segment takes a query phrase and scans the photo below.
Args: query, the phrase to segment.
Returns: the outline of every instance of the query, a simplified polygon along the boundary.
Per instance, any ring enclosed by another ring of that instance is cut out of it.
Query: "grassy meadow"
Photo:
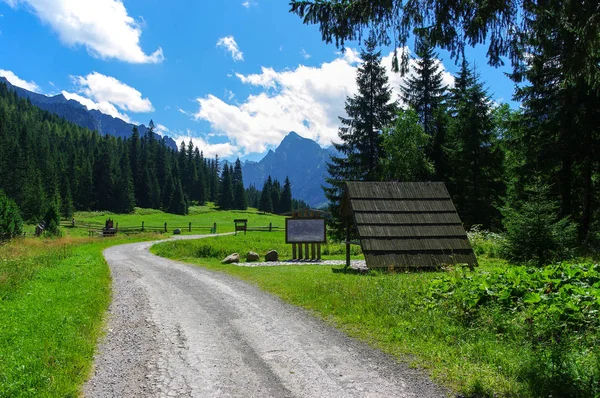
[[[248,227],[264,227],[272,223],[273,227],[285,228],[284,217],[259,212],[251,208],[246,211],[216,211],[212,202],[205,206],[191,206],[188,215],[178,215],[166,213],[159,210],[135,208],[133,214],[115,214],[108,212],[76,212],[74,216],[76,223],[99,223],[103,225],[108,218],[119,224],[119,228],[141,227],[143,221],[146,227],[163,227],[167,222],[167,232],[171,234],[175,228],[180,228],[183,234],[189,234],[188,229],[189,223],[192,223],[192,227],[211,227],[217,222],[217,233],[234,232],[234,219],[248,219]],[[208,234],[210,230],[192,230],[191,234]],[[75,233],[81,233],[81,229],[76,229]],[[70,228],[66,228],[67,233]]]
[[[87,228],[62,228],[62,238],[34,238],[35,225],[25,225],[26,238],[14,240],[0,245],[0,397],[77,397],[81,395],[81,387],[89,375],[97,342],[102,332],[103,318],[110,302],[111,284],[109,269],[101,252],[110,246],[171,236],[175,227],[186,227],[190,221],[195,226],[211,226],[215,221],[218,225],[218,232],[230,232],[234,230],[233,218],[247,218],[250,226],[284,226],[283,217],[260,214],[253,210],[245,212],[220,212],[209,206],[191,208],[188,216],[171,215],[158,211],[137,208],[133,214],[121,215],[104,212],[79,212],[74,215],[76,222],[89,223],[103,223],[108,217],[120,223],[120,227],[139,226],[143,220],[146,226],[161,226],[168,222],[168,234],[147,233],[103,239],[87,237]],[[204,234],[210,231],[194,231],[193,234]]]
[[[148,234],[129,238],[95,239],[68,237],[49,239],[30,238],[15,240],[0,246],[0,397],[77,397],[90,372],[97,341],[102,332],[103,318],[110,302],[111,290],[110,272],[102,256],[102,250],[111,245],[147,239],[155,239],[155,235]]]
[[[301,306],[347,333],[430,373],[433,379],[466,397],[600,397],[600,266],[584,260],[577,264],[560,264],[543,268],[516,267],[499,258],[502,236],[477,232],[469,234],[481,266],[472,272],[458,268],[431,272],[371,272],[365,275],[333,273],[330,265],[290,265],[274,267],[245,267],[221,264],[221,259],[236,251],[244,258],[247,251],[255,251],[263,258],[268,250],[278,250],[281,259],[291,259],[291,245],[286,245],[283,231],[211,237],[203,240],[161,242],[150,249],[158,255],[195,264],[246,280],[294,305]],[[93,356],[110,300],[110,272],[102,256],[103,249],[112,245],[170,237],[176,227],[184,229],[190,221],[193,226],[210,226],[216,221],[219,233],[234,231],[233,219],[247,218],[250,226],[285,226],[284,217],[257,213],[254,209],[244,212],[220,212],[211,207],[193,207],[187,217],[143,209],[124,215],[100,212],[75,213],[76,223],[102,223],[110,217],[122,227],[139,226],[143,220],[146,226],[168,225],[168,233],[150,233],[103,239],[87,237],[87,228],[63,228],[63,237],[50,239],[38,238],[19,239],[0,246],[0,397],[78,397],[91,369]],[[323,259],[345,259],[344,244],[326,244],[322,249]],[[362,259],[359,246],[352,246],[352,259]]]
[[[372,272],[366,275],[332,273],[331,267],[316,265],[295,265],[275,267],[244,267],[220,264],[221,259],[232,252],[239,252],[244,257],[249,249],[263,256],[266,251],[276,249],[284,259],[292,255],[281,234],[250,233],[246,236],[227,236],[197,241],[162,242],[151,249],[155,254],[199,265],[215,271],[224,272],[252,283],[292,304],[304,307],[349,334],[429,372],[435,380],[467,397],[598,397],[600,382],[600,357],[598,328],[584,328],[585,323],[575,319],[570,331],[563,331],[557,311],[561,306],[567,309],[574,303],[563,304],[565,291],[558,289],[557,275],[563,268],[557,267],[557,272],[543,278],[540,272],[510,265],[503,260],[492,258],[495,250],[493,241],[477,242],[475,249],[479,254],[480,267],[473,272],[458,269],[436,272],[406,273]],[[589,280],[588,291],[599,293],[600,274],[586,266],[572,266],[584,270]],[[343,259],[343,246],[330,244],[324,251],[324,259]],[[556,294],[545,293],[543,301],[532,303],[533,291],[548,291],[546,279],[554,281]],[[542,319],[557,320],[557,328],[547,330]],[[492,300],[505,295],[510,306]],[[593,297],[588,312],[588,322],[594,315]],[[565,288],[569,289],[574,280],[564,279]],[[360,252],[354,251],[353,258],[360,258]],[[560,336],[558,343],[554,336]]]

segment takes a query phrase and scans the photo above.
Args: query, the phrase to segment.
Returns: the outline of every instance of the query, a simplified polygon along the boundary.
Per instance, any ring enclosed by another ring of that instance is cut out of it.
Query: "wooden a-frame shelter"
[[[426,268],[433,269],[445,265],[466,264],[472,267],[477,265],[477,261],[459,216],[444,183],[438,182],[347,182],[342,203],[342,216],[347,222],[347,261],[349,252],[350,226],[355,225],[368,268]]]

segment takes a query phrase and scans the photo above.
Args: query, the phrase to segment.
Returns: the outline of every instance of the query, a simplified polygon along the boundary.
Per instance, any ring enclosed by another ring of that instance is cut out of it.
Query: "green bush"
[[[548,187],[538,184],[529,189],[529,200],[518,202],[516,206],[506,208],[503,212],[505,217],[504,222],[506,233],[506,254],[509,260],[520,263],[530,263],[542,266],[552,262],[568,259],[574,256],[576,241],[576,226],[567,218],[559,219],[557,215],[557,205],[552,201],[548,199]]]
[[[23,222],[21,216],[20,210],[14,201],[6,196],[1,190],[0,193],[0,241],[8,240],[23,234]]]
[[[484,255],[490,258],[499,258],[503,256],[506,245],[506,240],[503,235],[485,230],[482,230],[480,225],[474,225],[467,233],[467,235],[475,253],[478,256]]]
[[[60,225],[60,207],[57,201],[53,201],[49,206],[44,217],[45,227],[44,231],[46,235],[55,236],[61,236]]]
[[[546,396],[592,397],[600,395],[600,316],[600,264],[573,264],[563,263],[541,268],[513,267],[469,273],[461,269],[432,281],[424,305],[431,310],[439,310],[450,315],[459,322],[471,328],[491,329],[500,339],[509,337],[513,340],[522,341],[524,347],[530,348],[533,353],[527,366],[521,370],[522,377],[528,381],[533,396]]]

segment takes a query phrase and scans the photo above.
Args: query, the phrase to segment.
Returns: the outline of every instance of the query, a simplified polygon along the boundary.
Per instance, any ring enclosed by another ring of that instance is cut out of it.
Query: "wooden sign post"
[[[310,210],[305,212],[292,212],[292,218],[286,218],[286,243],[292,244],[292,252],[293,260],[321,260],[321,244],[326,243],[326,234],[325,219],[318,217]]]

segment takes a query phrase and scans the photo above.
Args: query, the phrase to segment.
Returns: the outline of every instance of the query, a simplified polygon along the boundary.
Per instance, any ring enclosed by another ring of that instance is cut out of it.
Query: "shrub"
[[[503,212],[505,217],[504,223],[506,230],[506,254],[510,260],[520,263],[533,263],[539,266],[573,257],[576,239],[576,226],[567,218],[559,219],[557,215],[557,207],[556,203],[548,199],[548,187],[538,183],[529,189],[529,200],[518,202],[516,206],[506,208]]]
[[[597,347],[600,335],[600,264],[574,264],[562,263],[541,268],[511,267],[468,273],[461,269],[431,281],[425,304],[427,309],[448,314],[461,323],[473,329],[482,328],[492,330],[500,339],[509,336],[531,351],[530,361],[521,371],[522,377],[528,381],[533,396],[558,396],[581,397],[600,396],[600,351]]]
[[[20,210],[14,201],[6,196],[1,190],[0,192],[0,241],[8,240],[20,235],[23,233],[23,223]]]
[[[49,206],[44,217],[45,227],[45,231],[46,235],[55,236],[61,236],[60,225],[60,213],[59,209],[60,207],[57,201],[55,199]]]
[[[482,230],[480,225],[474,225],[467,233],[467,235],[475,253],[478,256],[484,255],[490,258],[498,258],[502,257],[506,244],[506,240],[503,235],[485,230]]]

